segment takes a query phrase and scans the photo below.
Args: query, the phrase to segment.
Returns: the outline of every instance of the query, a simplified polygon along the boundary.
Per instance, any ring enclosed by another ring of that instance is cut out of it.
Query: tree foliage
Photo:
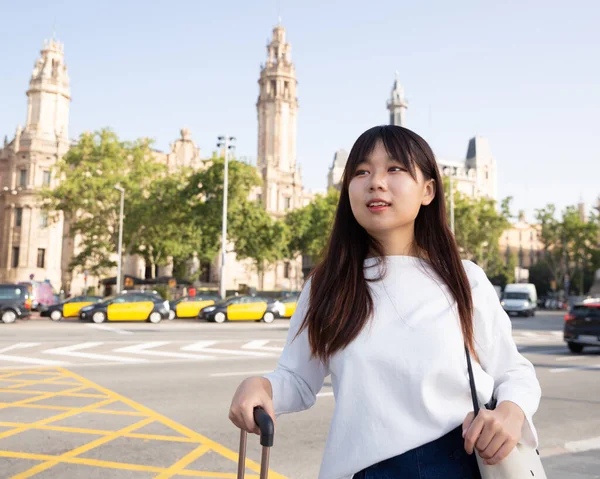
[[[490,278],[498,277],[499,282],[503,282],[502,278],[509,279],[513,274],[507,269],[508,265],[499,248],[499,240],[503,232],[510,227],[510,205],[512,198],[506,198],[501,202],[499,211],[495,201],[486,197],[475,198],[469,197],[454,189],[454,200],[455,236],[463,258],[471,260],[475,262],[484,269]],[[448,217],[450,222],[450,198],[449,179],[444,177],[444,186]]]
[[[43,208],[50,213],[51,218],[62,212],[70,227],[70,235],[78,238],[78,252],[70,263],[72,267],[89,270],[91,274],[101,274],[115,265],[112,255],[117,251],[118,237],[120,193],[114,187],[119,183],[125,190],[125,198],[123,238],[124,250],[128,254],[138,242],[146,227],[132,212],[149,198],[151,185],[154,179],[166,173],[166,168],[154,160],[149,139],[140,139],[134,142],[123,142],[109,128],[93,133],[83,133],[77,142],[57,164],[55,169],[62,182],[54,189],[46,188],[41,191],[40,195]]]
[[[286,215],[285,221],[290,231],[288,245],[288,255],[293,258],[299,255],[305,255],[314,258],[319,257],[326,245],[330,235],[339,199],[339,191],[333,188],[331,188],[326,195],[316,195],[313,201],[306,206],[292,211]]]
[[[558,219],[555,205],[549,204],[543,208],[536,210],[536,217],[541,227],[541,240],[543,251],[543,264],[548,270],[551,281],[555,282],[557,289],[561,289],[566,285],[568,289],[572,289],[584,294],[589,287],[594,271],[600,267],[599,241],[600,237],[599,216],[592,213],[587,221],[582,218],[576,206],[568,206]]]

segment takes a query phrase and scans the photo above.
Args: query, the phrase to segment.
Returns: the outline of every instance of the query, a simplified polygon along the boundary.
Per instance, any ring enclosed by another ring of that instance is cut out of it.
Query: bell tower
[[[28,99],[27,121],[23,133],[23,139],[36,139],[54,143],[59,142],[68,144],[69,104],[71,99],[70,92],[69,78],[64,60],[64,45],[57,40],[45,41],[41,54],[35,64],[27,93]]]
[[[387,104],[387,107],[390,113],[390,125],[402,126],[405,127],[406,125],[405,117],[408,104],[404,96],[404,91],[400,83],[398,71],[396,74],[396,78],[391,93],[391,97]]]
[[[291,45],[287,43],[285,30],[280,24],[273,29],[272,38],[267,46],[267,61],[261,68],[260,77],[258,81],[260,89],[257,104],[258,126],[258,143],[257,166],[263,177],[262,201],[267,211],[274,215],[283,215],[287,209],[292,209],[299,206],[302,192],[300,176],[296,166],[296,131],[298,104],[296,93],[297,82],[295,68],[291,60]]]

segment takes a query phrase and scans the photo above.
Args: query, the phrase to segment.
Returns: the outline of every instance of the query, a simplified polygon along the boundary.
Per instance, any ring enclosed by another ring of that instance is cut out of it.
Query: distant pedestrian
[[[365,131],[354,144],[345,167],[339,202],[329,243],[322,261],[315,267],[303,289],[290,324],[288,340],[275,372],[244,380],[235,393],[228,416],[235,425],[249,432],[259,432],[253,420],[253,408],[260,405],[272,416],[309,409],[330,373],[336,403],[319,475],[320,479],[380,478],[419,479],[429,478],[462,479],[481,477],[474,453],[494,465],[506,457],[519,441],[535,448],[538,436],[531,420],[539,405],[541,390],[532,364],[518,352],[511,334],[511,323],[484,271],[471,261],[461,261],[456,242],[447,222],[442,179],[432,150],[422,138],[404,127],[382,126]],[[474,420],[465,347],[472,357],[477,396],[481,404],[496,401],[496,409],[482,409]]]
[[[195,297],[196,295],[196,288],[192,286],[191,286],[188,291],[188,295],[191,297]]]

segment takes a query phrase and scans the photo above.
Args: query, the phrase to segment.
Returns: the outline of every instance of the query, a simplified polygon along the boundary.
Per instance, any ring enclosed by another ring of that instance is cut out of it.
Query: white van
[[[512,284],[507,284],[503,292],[501,304],[505,311],[510,315],[536,316],[535,315],[537,304],[537,292],[534,284],[530,283],[516,283]]]

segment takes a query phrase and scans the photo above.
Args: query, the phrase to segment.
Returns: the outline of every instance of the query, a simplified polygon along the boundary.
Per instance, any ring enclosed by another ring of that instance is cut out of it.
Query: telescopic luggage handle
[[[273,445],[274,439],[274,423],[271,417],[266,413],[262,407],[259,406],[254,408],[254,419],[260,430],[260,443],[262,447],[261,465],[260,472],[260,479],[267,479],[269,464],[269,457],[270,449]],[[244,479],[245,475],[245,465],[246,453],[247,435],[246,431],[242,429],[240,435],[240,442],[237,479]]]

